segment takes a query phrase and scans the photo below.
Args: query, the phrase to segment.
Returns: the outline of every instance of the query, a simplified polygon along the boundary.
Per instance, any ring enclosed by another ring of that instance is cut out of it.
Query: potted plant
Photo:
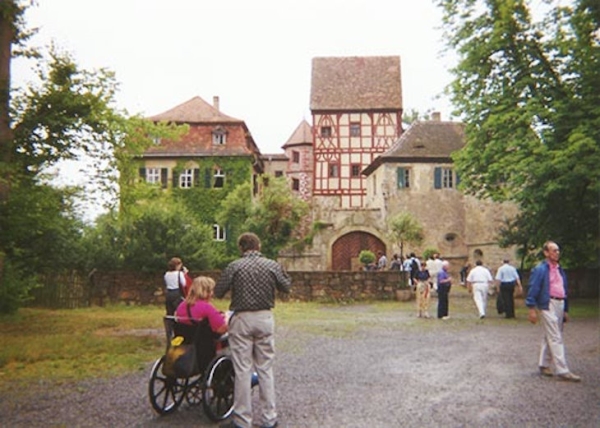
[[[368,250],[362,250],[359,254],[359,260],[364,266],[364,270],[371,270],[374,265],[375,259],[375,255],[372,251]]]

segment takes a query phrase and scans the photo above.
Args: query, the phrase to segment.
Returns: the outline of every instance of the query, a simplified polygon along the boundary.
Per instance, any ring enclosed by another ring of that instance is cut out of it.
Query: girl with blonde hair
[[[185,300],[179,304],[175,313],[178,321],[184,324],[191,324],[207,319],[210,325],[212,331],[218,334],[224,334],[227,330],[227,324],[224,315],[210,303],[214,293],[215,282],[212,278],[204,276],[199,276],[194,279]]]

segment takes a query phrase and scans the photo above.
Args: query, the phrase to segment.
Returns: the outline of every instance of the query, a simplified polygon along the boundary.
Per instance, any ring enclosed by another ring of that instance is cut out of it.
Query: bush
[[[29,291],[37,285],[31,277],[27,277],[17,269],[5,258],[3,269],[3,275],[0,279],[0,314],[11,314],[16,313],[23,303],[31,299]]]
[[[372,251],[366,250],[362,250],[359,254],[359,260],[362,264],[366,266],[374,262],[375,260],[375,255]]]

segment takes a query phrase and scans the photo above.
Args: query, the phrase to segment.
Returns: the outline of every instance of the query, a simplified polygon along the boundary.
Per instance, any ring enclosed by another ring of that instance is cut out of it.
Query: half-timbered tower
[[[376,57],[332,57],[314,58],[312,62],[312,78],[310,104],[313,119],[314,163],[314,174],[313,193],[315,197],[324,197],[328,199],[326,205],[342,208],[364,208],[366,191],[365,177],[360,173],[380,154],[389,149],[402,133],[401,119],[403,110],[402,101],[400,59],[397,55]]]

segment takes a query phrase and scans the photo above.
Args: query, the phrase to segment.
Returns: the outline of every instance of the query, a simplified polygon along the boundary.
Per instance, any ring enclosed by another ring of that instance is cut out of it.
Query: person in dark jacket
[[[530,274],[527,297],[525,302],[529,310],[528,320],[535,325],[540,319],[544,330],[544,335],[541,346],[538,364],[541,376],[553,376],[552,365],[558,378],[566,381],[579,382],[582,378],[570,372],[566,359],[563,337],[563,322],[568,321],[567,278],[565,273],[559,264],[560,250],[557,244],[548,240],[543,246],[545,260],[536,266]]]

